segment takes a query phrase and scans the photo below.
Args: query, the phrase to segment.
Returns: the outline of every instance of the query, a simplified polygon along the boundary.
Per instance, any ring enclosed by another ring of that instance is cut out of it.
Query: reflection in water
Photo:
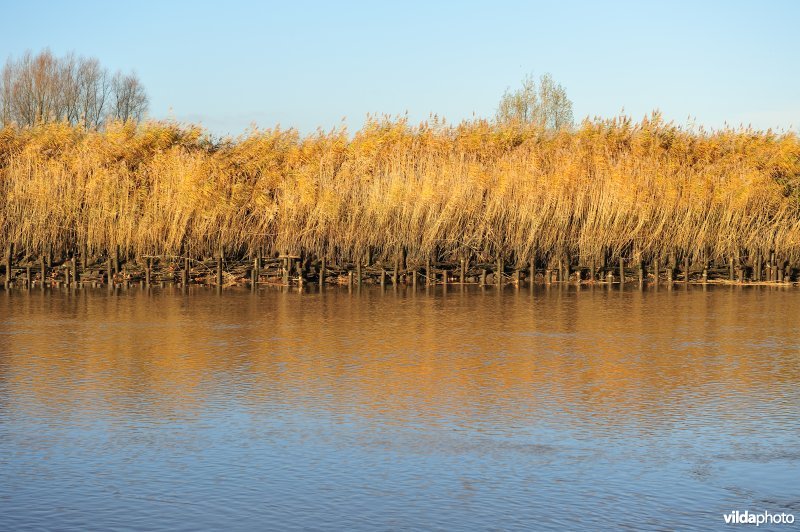
[[[721,527],[723,512],[740,509],[800,512],[800,294],[796,290],[747,288],[617,290],[565,287],[529,292],[451,289],[448,293],[381,290],[261,293],[130,289],[117,292],[5,292],[0,295],[0,468],[0,526],[178,528],[219,527],[476,528]]]

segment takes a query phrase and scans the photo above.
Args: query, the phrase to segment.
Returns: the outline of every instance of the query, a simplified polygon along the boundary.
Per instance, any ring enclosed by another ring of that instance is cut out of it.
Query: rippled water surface
[[[322,293],[214,291],[198,288],[185,295],[177,290],[0,292],[0,529],[400,529],[495,529],[724,528],[723,514],[732,510],[791,512],[800,520],[800,290],[741,288],[615,290],[580,288],[466,291],[451,287],[448,293],[328,290]]]

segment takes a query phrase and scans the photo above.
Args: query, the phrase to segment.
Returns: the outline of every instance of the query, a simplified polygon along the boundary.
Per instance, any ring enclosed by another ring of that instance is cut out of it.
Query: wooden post
[[[12,276],[13,259],[14,251],[14,244],[9,242],[7,250],[5,265],[6,272],[5,273],[5,283],[7,289],[11,286]]]
[[[380,287],[383,288],[385,287],[386,276],[386,272],[385,269],[381,268],[380,275]]]
[[[529,282],[532,290],[535,282],[536,271],[535,258],[531,256],[529,267]]]
[[[27,265],[26,270],[26,288],[30,289],[31,288],[33,283],[32,278],[31,267]]]
[[[516,266],[514,274],[514,282],[517,288],[519,287],[521,274],[520,276],[520,268]]]
[[[71,274],[70,276],[71,270],[65,265],[63,266],[62,266],[64,270],[65,282],[65,287],[69,288],[70,284],[70,280]]]
[[[596,264],[594,258],[591,259],[590,268],[590,281],[594,282],[596,278]]]
[[[415,267],[412,271],[412,288],[416,289],[417,287],[417,271]]]
[[[613,271],[614,270],[610,269],[607,274],[606,279],[606,281],[609,286],[613,284],[614,280]]]
[[[362,267],[361,260],[359,259],[357,260],[356,269],[356,287],[360,287],[362,283]]]
[[[47,275],[47,268],[46,257],[44,253],[40,257],[40,265],[42,288],[43,290],[45,287],[45,282]]]
[[[729,281],[734,281],[735,271],[735,263],[733,255],[729,258]]]
[[[397,257],[395,257],[394,264],[391,281],[393,286],[397,286],[398,285],[399,275],[399,265],[400,259]]]
[[[550,285],[552,281],[552,271],[549,267],[545,269],[545,274],[544,278],[545,282],[546,285]]]
[[[282,267],[282,273],[283,285],[289,285],[289,276],[290,260],[288,257],[284,257]]]
[[[689,255],[687,252],[684,257],[684,283],[688,285],[690,274],[690,260]]]
[[[116,245],[114,253],[114,271],[117,273],[121,272],[120,271],[120,246]]]
[[[184,287],[188,287],[189,282],[190,278],[190,260],[187,256],[184,260],[184,267],[182,271],[182,283]]]
[[[426,276],[426,286],[430,286],[433,282],[433,275],[431,267],[431,262],[429,257],[426,261],[426,268],[425,272]]]
[[[754,282],[760,282],[762,278],[762,257],[759,251],[756,255],[754,271]]]
[[[624,259],[622,255],[621,256],[620,254],[619,261],[620,285],[621,284],[622,286],[625,282]]]
[[[110,254],[107,258],[107,283],[110,288],[113,284],[113,276],[114,274],[112,268],[113,267],[112,260]]]
[[[324,286],[325,278],[326,263],[326,259],[323,257],[321,260],[319,275],[318,282],[319,280],[319,287],[321,288]]]
[[[70,261],[70,267],[72,271],[72,279],[74,284],[78,287],[80,286],[80,281],[77,264],[77,260],[74,254]]]
[[[644,284],[644,267],[640,251],[638,252],[636,254],[636,259],[638,279],[639,286],[642,287]]]
[[[297,262],[295,266],[296,267],[296,271],[298,278],[298,285],[302,288],[303,284],[304,285],[306,273],[305,268],[306,260],[305,262],[305,257],[303,252],[301,252],[301,258]]]
[[[487,274],[487,270],[485,268],[481,270],[480,279],[479,283],[481,287],[485,287],[486,283]]]
[[[354,275],[352,270],[348,270],[348,288],[351,289],[352,289],[353,285],[353,281]]]
[[[654,285],[658,285],[659,283],[660,271],[660,262],[658,257],[656,256],[653,260]]]
[[[446,287],[448,281],[447,276],[448,278],[447,270],[443,269],[442,270],[442,282],[445,287]]]
[[[498,288],[502,286],[503,282],[503,278],[504,266],[502,257],[498,256],[497,261],[497,265],[495,274],[496,276],[496,284]]]
[[[217,259],[216,285],[221,288],[223,284],[223,261],[224,259],[222,250],[221,249]]]
[[[775,256],[775,252],[771,250],[770,254],[769,265],[769,280],[773,282],[777,280],[777,272]]]

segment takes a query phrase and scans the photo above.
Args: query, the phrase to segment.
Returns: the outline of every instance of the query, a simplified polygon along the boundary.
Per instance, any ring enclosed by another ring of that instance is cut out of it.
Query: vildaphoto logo
[[[772,513],[768,511],[758,512],[750,512],[749,510],[741,511],[736,510],[723,515],[726,524],[746,524],[758,526],[765,524],[793,524],[795,520],[793,514],[789,513]]]

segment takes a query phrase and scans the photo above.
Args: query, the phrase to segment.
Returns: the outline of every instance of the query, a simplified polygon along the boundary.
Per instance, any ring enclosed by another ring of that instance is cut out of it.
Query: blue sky
[[[800,129],[800,1],[616,2],[263,2],[57,2],[0,0],[5,22],[0,37],[0,58],[49,47],[58,55],[70,51],[99,58],[110,69],[135,70],[146,85],[151,99],[151,116],[201,123],[217,134],[239,134],[250,125],[296,127],[305,133],[340,124],[344,116],[351,130],[360,127],[367,113],[408,114],[413,121],[423,120],[433,112],[454,122],[474,116],[492,116],[504,89],[517,86],[526,73],[549,73],[568,90],[577,118],[625,113],[637,119],[656,108],[678,123],[694,122],[710,127],[744,124],[762,128]]]

